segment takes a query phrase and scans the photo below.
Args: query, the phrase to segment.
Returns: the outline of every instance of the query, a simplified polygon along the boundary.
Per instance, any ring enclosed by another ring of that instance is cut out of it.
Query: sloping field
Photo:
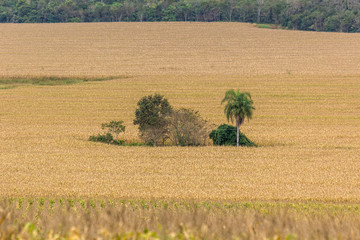
[[[359,74],[360,64],[360,47],[359,34],[325,33],[260,29],[248,24],[233,23],[95,23],[69,24],[2,24],[0,39],[0,75],[19,75],[34,74],[95,76],[105,75],[192,74],[249,74],[253,75],[274,74],[340,74],[344,75]]]
[[[123,75],[128,77],[101,82],[90,82],[61,86],[20,86],[13,89],[0,89],[0,196],[76,196],[105,197],[252,200],[289,200],[360,201],[360,34],[322,33],[259,29],[248,24],[230,23],[101,23],[95,24],[0,24],[0,76],[86,76],[90,77]],[[157,92],[165,95],[174,107],[191,107],[215,124],[225,123],[221,101],[226,90],[231,88],[248,91],[252,94],[256,109],[253,119],[242,126],[242,131],[262,147],[257,148],[209,147],[190,148],[174,147],[120,147],[88,142],[88,137],[101,131],[100,124],[112,120],[124,120],[127,128],[124,138],[137,142],[137,130],[132,124],[137,101],[143,96]]]

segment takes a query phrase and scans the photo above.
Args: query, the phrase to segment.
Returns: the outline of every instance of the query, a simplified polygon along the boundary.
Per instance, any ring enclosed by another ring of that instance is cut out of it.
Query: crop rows
[[[12,76],[27,75],[74,76],[145,75],[171,74],[200,75],[208,74],[215,75],[229,74],[240,75],[289,74],[334,75],[359,75],[360,49],[359,34],[331,33],[323,33],[262,29],[257,28],[250,24],[236,23],[82,23],[69,24],[2,24],[0,28],[1,32],[0,39],[0,75]]]
[[[253,28],[250,24],[220,23],[96,23],[92,24],[0,24],[0,73],[1,77],[22,76],[53,76],[78,77],[129,76],[100,82],[88,82],[72,85],[50,86],[21,86],[11,89],[0,89],[0,195],[6,197],[71,197],[158,198],[245,200],[284,200],[359,201],[360,141],[360,83],[359,76],[360,48],[357,34],[299,32]],[[86,141],[90,135],[99,134],[101,123],[123,119],[127,131],[120,137],[132,142],[139,142],[138,131],[133,124],[136,102],[145,95],[156,93],[163,94],[173,106],[192,108],[215,125],[226,122],[221,101],[226,90],[232,88],[251,92],[256,110],[252,121],[244,123],[241,130],[261,147],[255,148],[208,147],[194,148],[166,147],[162,148],[113,146]]]
[[[108,199],[104,200],[61,198],[56,199],[11,198],[0,201],[0,239],[205,239],[335,239],[339,238],[350,239],[358,239],[360,235],[359,229],[360,223],[358,204],[325,204],[313,202],[302,203],[278,202],[229,202],[154,200],[130,200]]]

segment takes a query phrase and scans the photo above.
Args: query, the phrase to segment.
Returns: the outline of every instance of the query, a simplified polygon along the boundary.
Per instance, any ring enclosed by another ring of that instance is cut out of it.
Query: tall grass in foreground
[[[236,203],[173,201],[160,201],[140,200],[136,201],[124,200],[114,200],[34,199],[8,199],[0,201],[0,239],[141,239],[360,239],[360,226],[359,205],[308,203],[272,203],[250,202]]]

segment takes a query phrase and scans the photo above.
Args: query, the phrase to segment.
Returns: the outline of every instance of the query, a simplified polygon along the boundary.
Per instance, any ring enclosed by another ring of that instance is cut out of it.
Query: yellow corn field
[[[202,201],[197,202],[174,200],[159,200],[141,201],[113,199],[99,200],[73,199],[54,199],[13,198],[6,200],[0,201],[0,240],[17,239],[42,239],[47,240],[100,239],[142,240],[149,239],[154,240],[167,239],[171,240],[182,239],[254,239],[279,240],[320,239],[344,239],[355,240],[359,239],[360,231],[359,204],[323,203],[282,203],[244,202],[230,203]]]
[[[168,198],[210,200],[271,200],[300,201],[307,200],[356,202],[360,200],[360,34],[326,33],[260,29],[250,24],[234,23],[71,23],[65,24],[0,24],[0,78],[48,76],[87,77],[122,76],[111,80],[56,86],[19,85],[13,88],[0,84],[0,197],[62,197],[66,196],[157,199]],[[259,144],[259,148],[214,147],[121,147],[86,141],[88,137],[101,131],[100,124],[112,120],[123,120],[127,128],[121,138],[134,142],[138,141],[138,131],[132,123],[137,101],[143,96],[155,93],[163,94],[175,108],[191,108],[216,125],[226,122],[221,101],[226,91],[231,88],[251,92],[256,110],[252,120],[240,127],[249,138]]]

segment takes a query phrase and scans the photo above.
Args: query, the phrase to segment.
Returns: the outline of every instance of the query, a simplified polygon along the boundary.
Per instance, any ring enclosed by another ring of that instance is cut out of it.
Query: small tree
[[[240,93],[238,89],[236,92],[232,89],[226,92],[224,98],[221,103],[228,102],[225,106],[224,112],[226,115],[228,121],[231,120],[232,122],[234,118],[235,118],[237,130],[237,146],[239,146],[239,129],[240,125],[244,122],[245,118],[251,119],[252,118],[253,110],[255,109],[253,106],[253,101],[252,101],[250,93],[246,92]]]
[[[109,133],[111,133],[115,134],[116,138],[116,141],[118,141],[118,136],[121,132],[125,132],[125,126],[123,125],[123,121],[112,121],[108,123],[104,123],[101,125],[102,129],[106,130],[107,129]]]
[[[186,146],[193,146],[206,145],[206,141],[208,140],[209,133],[208,122],[202,118],[199,113],[191,109],[186,109],[182,108],[182,109],[173,111],[168,115],[166,119],[168,123],[169,136],[171,144],[175,145]]]
[[[135,112],[135,116],[134,125],[139,125],[140,136],[147,142],[149,142],[155,146],[158,145],[163,145],[168,137],[167,122],[165,119],[166,116],[172,112],[172,108],[169,103],[167,99],[163,96],[159,94],[152,95],[146,96],[140,99],[138,103],[137,102],[138,107]]]

